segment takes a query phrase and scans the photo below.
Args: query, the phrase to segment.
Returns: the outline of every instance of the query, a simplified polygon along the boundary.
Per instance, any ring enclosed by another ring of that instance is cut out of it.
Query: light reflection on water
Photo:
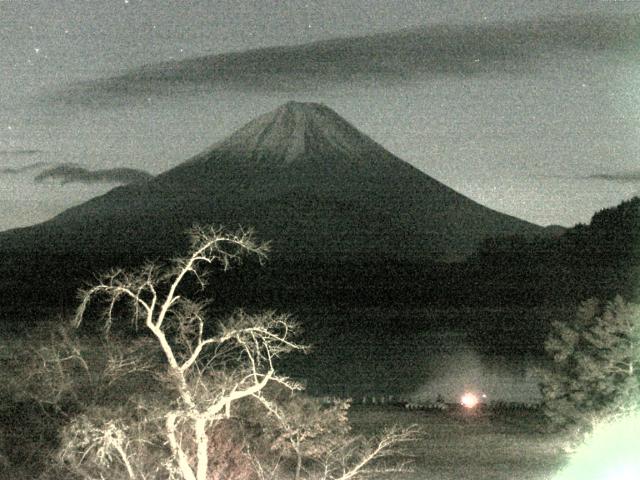
[[[313,337],[314,350],[298,367],[297,373],[308,379],[310,388],[323,393],[355,397],[367,395],[394,395],[418,401],[433,401],[440,394],[448,401],[456,402],[465,389],[487,394],[487,401],[536,402],[540,397],[535,370],[543,365],[545,359],[537,352],[525,349],[522,345],[509,345],[509,339],[503,339],[503,347],[497,344],[489,348],[469,328],[449,327],[437,323],[446,315],[450,325],[453,317],[468,319],[470,311],[449,309],[445,312],[432,310],[402,314],[367,313],[362,321],[366,325],[355,332],[347,325],[330,325],[334,319],[316,327],[308,334]],[[549,311],[533,311],[524,319],[521,312],[476,310],[474,322],[484,322],[488,327],[506,315],[530,322],[551,315]],[[538,338],[532,338],[530,330],[522,328],[521,336],[524,343],[543,342],[543,331]],[[375,324],[394,322],[396,329],[376,328]],[[500,336],[499,327],[494,334]]]

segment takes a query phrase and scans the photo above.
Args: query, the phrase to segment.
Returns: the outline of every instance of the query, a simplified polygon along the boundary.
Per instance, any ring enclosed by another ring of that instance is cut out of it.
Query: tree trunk
[[[171,412],[166,419],[166,431],[173,456],[177,463],[182,476],[186,480],[196,480],[196,478],[189,463],[188,459],[185,453],[182,449],[177,438],[175,429],[177,428],[175,424],[177,416],[175,412]]]
[[[197,448],[197,467],[196,476],[197,480],[206,480],[208,471],[208,438],[206,434],[206,420],[203,418],[197,418],[194,425]]]
[[[295,480],[299,480],[300,478],[301,471],[302,465],[302,457],[301,452],[300,452],[298,447],[295,448],[296,454],[296,461]]]

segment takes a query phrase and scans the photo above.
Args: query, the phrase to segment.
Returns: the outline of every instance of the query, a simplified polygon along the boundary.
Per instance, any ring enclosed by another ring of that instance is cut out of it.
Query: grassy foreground
[[[540,432],[540,417],[534,412],[522,412],[470,414],[460,411],[449,412],[431,411],[408,411],[401,407],[353,405],[350,414],[350,419],[355,432],[362,433],[373,433],[388,425],[401,425],[418,424],[425,432],[425,439],[417,445],[414,451],[414,471],[403,475],[402,480],[534,480],[550,479],[566,463],[566,457],[562,452],[563,439],[559,436]],[[397,475],[393,477],[381,477],[397,479]]]

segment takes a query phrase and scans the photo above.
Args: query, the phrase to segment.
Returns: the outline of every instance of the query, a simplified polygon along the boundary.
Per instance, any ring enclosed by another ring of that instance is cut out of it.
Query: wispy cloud
[[[582,178],[590,180],[601,180],[614,182],[627,183],[640,183],[640,171],[628,171],[624,172],[602,173],[593,174]]]
[[[144,181],[152,178],[152,175],[145,171],[129,168],[117,168],[111,169],[91,170],[72,164],[62,164],[57,166],[49,168],[43,171],[35,177],[35,182],[42,182],[49,180],[60,181],[61,184],[76,183],[111,183],[126,184]]]
[[[16,167],[8,167],[0,168],[0,174],[19,174],[27,172],[33,170],[43,168],[50,163],[46,162],[38,161],[40,162],[35,162],[27,165]]]
[[[624,183],[640,183],[640,171],[621,171],[617,172],[601,172],[588,175],[569,175],[547,174],[542,174],[534,175],[535,178],[544,178],[565,180],[602,181]]]
[[[352,84],[359,81],[368,82],[372,80],[396,82],[439,76],[473,76],[497,71],[526,74],[535,69],[541,54],[556,51],[589,50],[637,50],[640,37],[640,26],[637,16],[619,17],[578,16],[546,18],[508,23],[431,26],[396,32],[324,41],[296,46],[273,47],[159,63],[137,68],[121,76],[78,83],[63,91],[54,93],[53,99],[69,103],[108,104],[119,98],[147,100],[150,95],[173,95],[181,90],[190,91],[197,85],[218,86],[239,90],[278,91],[313,90],[323,85]]]
[[[0,156],[30,156],[39,154],[44,152],[42,150],[34,149],[0,149]]]

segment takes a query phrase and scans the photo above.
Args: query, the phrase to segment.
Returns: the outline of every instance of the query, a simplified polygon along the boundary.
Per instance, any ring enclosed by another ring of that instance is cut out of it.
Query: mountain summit
[[[105,194],[64,212],[45,223],[0,234],[0,253],[16,260],[19,269],[25,269],[24,262],[34,262],[31,271],[82,270],[85,274],[120,264],[136,264],[146,259],[171,257],[186,247],[184,232],[194,224],[254,227],[260,239],[271,241],[273,262],[338,261],[342,259],[383,264],[388,260],[408,264],[461,259],[472,253],[481,240],[500,235],[544,235],[543,228],[484,207],[446,186],[393,155],[326,106],[318,104],[290,102],[257,118],[205,151],[170,170],[149,180],[116,188]],[[12,278],[15,272],[7,272],[4,278]]]
[[[259,162],[268,161],[273,166],[286,166],[301,161],[317,161],[339,158],[343,161],[364,167],[383,156],[389,156],[382,147],[360,132],[332,110],[324,105],[316,103],[303,103],[290,101],[273,111],[263,115],[250,122],[227,138],[213,147],[214,150],[239,156],[248,162]]]
[[[329,187],[334,190],[340,186],[349,188],[372,179],[386,177],[390,181],[409,166],[362,133],[331,109],[321,104],[311,103],[289,102],[276,109],[254,119],[223,140],[181,165],[157,178],[160,183],[170,178],[173,184],[185,181],[187,177],[205,178],[210,175],[233,176],[235,180],[244,177],[243,184],[252,183],[255,194],[269,186],[268,195],[297,187],[315,191],[320,187]]]

